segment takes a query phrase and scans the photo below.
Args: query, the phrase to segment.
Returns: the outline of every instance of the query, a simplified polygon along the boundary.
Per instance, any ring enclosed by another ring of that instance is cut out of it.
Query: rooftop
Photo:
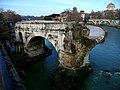
[[[108,4],[107,8],[112,7],[116,8],[114,7],[116,6],[112,3]]]

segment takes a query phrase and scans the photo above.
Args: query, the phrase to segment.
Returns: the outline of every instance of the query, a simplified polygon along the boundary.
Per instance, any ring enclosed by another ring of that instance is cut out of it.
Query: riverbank
[[[3,70],[1,74],[0,72],[3,84],[2,82],[1,85],[2,83],[4,87],[3,88],[3,89],[8,90],[9,89],[10,90],[14,90],[12,89],[17,90],[25,90],[25,88],[22,81],[19,76],[10,58],[6,49],[4,45],[5,44],[0,42],[0,47],[2,55],[3,53],[3,58],[1,57],[3,59],[0,59],[4,61],[1,61],[2,63],[1,62],[2,66],[1,68],[3,68]],[[1,86],[0,88],[2,88]]]
[[[100,27],[91,25],[87,25],[87,29],[88,27],[90,31],[89,39],[93,39],[96,40],[97,43],[99,43],[103,41],[106,35],[106,32]]]
[[[115,27],[119,29],[120,29],[120,25],[116,25],[118,26],[113,26]]]
[[[120,30],[120,25],[107,25],[107,26],[116,28]]]

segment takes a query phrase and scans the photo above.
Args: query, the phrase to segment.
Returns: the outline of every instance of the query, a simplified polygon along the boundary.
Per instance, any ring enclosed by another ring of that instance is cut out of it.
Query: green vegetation
[[[15,22],[23,20],[22,19],[22,17],[18,14],[15,13],[17,12],[10,10],[4,11],[1,7],[0,9],[0,21],[11,21],[15,23]]]
[[[53,20],[54,17],[54,19],[59,16],[61,15],[59,14],[54,14],[50,15],[46,16],[45,15],[44,20]]]
[[[5,41],[9,41],[9,42],[14,38],[13,33],[14,35],[14,31],[13,31],[11,26],[10,28],[8,23],[8,25],[3,22],[1,22],[0,25],[0,41],[5,42]]]
[[[92,40],[83,36],[78,37],[80,38],[76,38],[76,40],[79,40],[80,44],[81,42],[83,46],[84,44],[86,48],[89,49],[94,46],[94,44],[97,42],[94,40]]]

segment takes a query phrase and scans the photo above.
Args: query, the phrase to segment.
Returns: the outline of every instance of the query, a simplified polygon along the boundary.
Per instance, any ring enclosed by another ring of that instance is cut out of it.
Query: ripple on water
[[[120,72],[113,72],[115,73],[111,72],[106,71],[108,72],[104,71],[93,71],[89,76],[85,82],[80,90],[120,90]]]
[[[93,69],[93,71],[85,81],[85,82],[80,90],[120,90],[120,38],[119,40],[120,36],[120,31],[117,30],[117,29],[109,27],[103,27],[107,32],[108,30],[108,34],[105,39],[105,42],[102,43],[95,46],[92,50],[90,54],[90,63]]]

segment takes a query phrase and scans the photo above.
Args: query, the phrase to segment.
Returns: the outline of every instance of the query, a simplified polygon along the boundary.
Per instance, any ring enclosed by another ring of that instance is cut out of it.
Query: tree
[[[86,12],[85,17],[85,19],[87,22],[90,18],[90,14],[87,14]]]
[[[96,12],[92,11],[90,15],[92,19],[103,19],[104,17],[103,12],[98,11]]]
[[[120,9],[115,10],[117,11],[116,14],[116,19],[119,19],[120,21]]]
[[[3,21],[3,16],[4,18],[3,12],[4,12],[3,8],[0,8],[0,21]]]
[[[51,16],[46,16],[45,15],[44,20],[52,20]]]
[[[45,16],[44,19],[47,20],[52,20],[57,19],[55,18],[60,16],[60,14],[53,14],[51,15]]]
[[[10,21],[15,22],[23,20],[21,19],[23,18],[19,15],[15,13],[17,12],[10,10],[4,11],[1,7],[0,12],[0,21]]]
[[[115,18],[119,20],[119,26],[120,24],[120,9],[118,9],[116,15],[117,18]]]
[[[2,12],[1,14],[0,12],[0,21],[3,21],[3,17],[4,17]]]
[[[12,35],[12,30],[7,26],[3,24],[5,23],[0,23],[0,40],[3,41],[11,41],[12,38],[11,33]]]

